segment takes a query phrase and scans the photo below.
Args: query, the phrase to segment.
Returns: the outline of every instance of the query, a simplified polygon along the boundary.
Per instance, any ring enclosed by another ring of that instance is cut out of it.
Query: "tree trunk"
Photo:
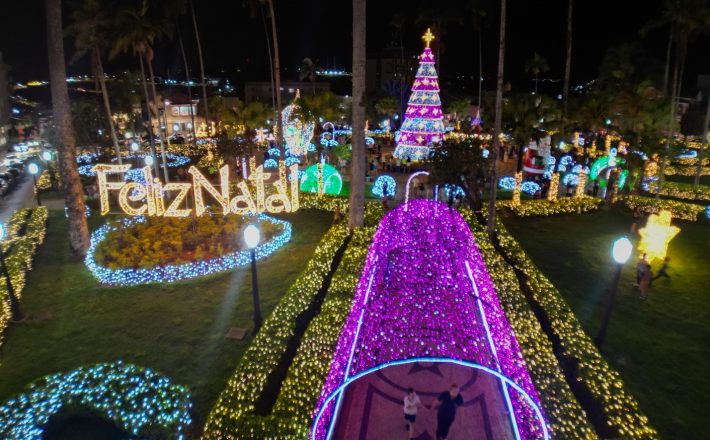
[[[193,98],[191,90],[190,79],[190,73],[186,57],[185,51],[178,20],[176,20],[176,25],[179,43],[183,60],[186,78],[186,82],[189,100],[190,102],[189,110],[191,121],[192,127],[191,131],[193,136],[193,142],[196,146],[196,126],[194,113],[192,104],[193,102]]]
[[[66,70],[64,54],[61,4],[61,0],[46,0],[48,58],[49,64],[50,83],[54,120],[60,145],[58,146],[59,164],[69,223],[69,232],[71,255],[77,258],[83,258],[89,245],[90,238],[85,213],[84,196],[76,161],[76,140],[71,118],[70,104],[66,80]]]
[[[272,94],[272,108],[276,110],[276,99],[274,79],[274,74],[273,57],[271,47],[271,41],[269,35],[268,28],[262,4],[260,2],[260,9],[267,45],[267,51],[269,62],[270,79]]]
[[[153,158],[153,164],[155,176],[159,176],[159,171],[153,131],[153,122],[151,110],[150,105],[150,99],[148,91],[147,84],[145,78],[145,71],[143,59],[143,55],[139,53],[139,58],[141,70],[141,78],[144,91],[144,95],[146,103],[146,107],[148,118],[148,133],[150,142],[151,154]]]
[[[282,113],[281,78],[280,80],[280,61],[278,39],[277,35],[275,14],[273,4],[273,0],[268,0],[269,12],[271,18],[272,36],[274,51],[274,63],[273,68],[275,84],[277,118],[276,125],[276,140],[278,148],[283,148],[283,136]]]
[[[352,152],[349,207],[349,219],[348,224],[351,229],[364,225],[364,183],[366,161],[365,152],[365,99],[366,41],[366,0],[353,0],[353,62],[352,85]]]
[[[481,112],[482,92],[482,82],[483,78],[482,63],[483,59],[482,50],[482,24],[481,24],[478,31],[479,55],[479,69],[478,92],[478,111],[479,117]]]
[[[565,73],[563,85],[563,112],[562,135],[564,140],[567,120],[569,88],[570,84],[571,63],[572,51],[572,29],[573,7],[573,0],[569,0],[568,3],[567,29],[566,40],[566,50]]]
[[[496,96],[496,103],[494,123],[493,142],[492,150],[490,155],[491,159],[491,167],[490,178],[491,182],[487,224],[487,228],[488,234],[492,237],[494,233],[495,223],[495,216],[497,189],[497,157],[500,144],[500,136],[501,130],[503,94],[505,43],[506,31],[506,0],[501,0],[499,50]]]
[[[701,144],[697,158],[698,161],[696,167],[696,171],[693,184],[693,190],[697,191],[699,185],[702,168],[702,164],[706,147],[708,142],[708,131],[710,123],[710,96],[705,96],[708,102],[704,121],[703,130],[703,136],[701,142]],[[710,94],[710,88],[706,91]]]
[[[122,160],[119,141],[116,132],[112,117],[112,113],[104,75],[104,72],[98,47],[94,46],[92,49],[93,54],[96,65],[96,72],[103,99],[103,102],[106,113],[112,139],[116,153],[118,164],[122,165]]]
[[[664,96],[667,96],[668,92],[668,83],[670,68],[671,54],[673,39],[673,25],[671,24],[669,31],[669,37],[666,56],[666,60],[664,73],[663,92]]]
[[[671,105],[668,130],[666,143],[663,154],[661,156],[661,163],[659,169],[658,183],[657,185],[655,197],[657,201],[660,199],[660,194],[664,181],[665,167],[671,144],[673,137],[676,116],[675,115],[677,104],[677,99],[676,97],[677,93],[678,79],[680,66],[678,57],[676,57],[676,62],[674,66],[674,74],[672,84]]]
[[[169,182],[169,179],[167,167],[167,159],[162,135],[167,134],[167,122],[164,116],[163,122],[165,123],[165,130],[162,130],[161,125],[158,97],[155,85],[154,73],[152,66],[152,61],[147,61],[150,76],[150,80],[153,96],[153,101],[156,108],[156,112],[158,120],[159,143],[160,147],[164,179],[166,183]]]
[[[207,92],[205,75],[203,57],[198,29],[194,7],[192,1],[190,1],[190,5],[192,16],[192,18],[197,45],[199,62],[200,66],[201,78],[204,106],[205,117],[205,121],[209,132],[209,116],[207,98]]]

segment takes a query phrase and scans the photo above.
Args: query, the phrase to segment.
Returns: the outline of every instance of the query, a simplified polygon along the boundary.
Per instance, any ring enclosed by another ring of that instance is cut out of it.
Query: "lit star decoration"
[[[384,197],[384,188],[386,183],[387,189],[387,197],[393,197],[396,193],[396,182],[394,178],[388,175],[379,175],[375,181],[372,188],[372,194],[379,197]]]
[[[395,157],[402,159],[422,160],[428,157],[432,148],[436,147],[443,140],[445,131],[443,123],[443,115],[439,93],[438,77],[436,72],[434,56],[428,44],[434,37],[429,30],[423,38],[427,41],[427,45],[420,57],[420,62],[412,88],[402,127],[396,136],[397,147],[394,153]]]
[[[496,292],[468,226],[459,213],[436,201],[417,199],[388,213],[380,223],[369,251],[350,311],[340,335],[326,380],[314,415],[321,416],[315,421],[310,438],[321,440],[326,438],[340,400],[337,392],[340,386],[359,374],[395,362],[416,358],[441,358],[469,362],[491,370],[511,380],[523,393],[507,384],[501,385],[513,427],[523,439],[546,438],[547,426],[539,407],[540,403],[516,339],[499,302]]]
[[[647,254],[648,260],[652,261],[655,259],[663,259],[666,255],[668,246],[671,240],[680,232],[680,228],[671,225],[671,212],[666,210],[662,210],[657,214],[651,214],[648,219],[645,227],[639,230],[639,234],[641,238],[638,245],[639,254]]]
[[[251,260],[250,250],[240,250],[207,260],[202,260],[176,265],[157,266],[153,268],[125,268],[113,269],[102,266],[95,260],[95,253],[99,245],[110,231],[119,228],[127,228],[144,221],[144,217],[132,217],[122,219],[116,225],[105,224],[92,233],[90,244],[85,259],[85,264],[92,274],[96,278],[103,284],[114,286],[127,286],[151,283],[168,283],[231,270],[237,267],[249,264]],[[292,234],[292,225],[287,221],[260,214],[255,218],[278,226],[281,232],[275,235],[271,241],[259,244],[255,249],[257,260],[267,257],[290,241]]]
[[[192,423],[189,413],[191,406],[190,396],[186,387],[173,384],[168,378],[148,369],[118,361],[114,363],[103,363],[88,367],[82,367],[64,374],[52,374],[30,384],[25,392],[6,401],[0,408],[0,437],[9,440],[40,440],[44,438],[44,427],[53,415],[58,413],[66,406],[85,406],[100,413],[134,436],[142,438],[153,437],[158,426],[168,438],[185,439],[187,427]]]

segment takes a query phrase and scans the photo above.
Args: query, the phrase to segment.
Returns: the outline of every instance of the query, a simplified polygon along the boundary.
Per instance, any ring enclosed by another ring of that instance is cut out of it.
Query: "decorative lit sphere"
[[[303,192],[318,193],[319,183],[319,177],[322,181],[321,185],[325,194],[336,195],[340,194],[342,187],[342,178],[337,170],[332,166],[328,164],[322,164],[322,176],[319,176],[319,173],[318,164],[313,164],[305,170],[305,173],[301,180],[300,190]]]
[[[28,169],[29,173],[35,175],[39,173],[40,171],[40,169],[39,165],[33,162],[31,162],[30,164],[29,162]]]
[[[136,141],[132,142],[130,146],[131,150],[131,151],[136,152],[139,150],[139,145]]]
[[[150,155],[146,155],[144,159],[145,165],[150,166],[152,166],[154,163],[154,158]]]
[[[515,178],[513,177],[507,176],[499,179],[499,184],[498,182],[499,188],[500,188],[504,190],[511,191],[515,188]]]
[[[46,161],[48,161],[52,160],[52,153],[49,151],[44,151],[42,154],[42,159]]]
[[[632,249],[632,245],[629,239],[625,237],[623,237],[616,240],[613,245],[612,250],[612,255],[617,264],[625,264],[628,260],[631,255]]]
[[[259,244],[260,238],[260,231],[258,227],[252,224],[250,224],[245,228],[244,233],[244,239],[246,244],[249,249],[253,249]]]
[[[710,220],[710,205],[708,205],[705,210],[705,214],[706,218],[709,218]]]
[[[373,195],[380,197],[384,197],[385,185],[386,187],[386,196],[393,197],[396,193],[396,182],[394,178],[388,175],[379,175],[373,184],[372,191]]]

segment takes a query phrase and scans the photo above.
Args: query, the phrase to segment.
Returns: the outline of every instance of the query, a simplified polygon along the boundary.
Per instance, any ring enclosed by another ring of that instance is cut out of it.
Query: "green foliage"
[[[586,196],[581,197],[571,197],[559,198],[553,201],[543,199],[527,200],[517,204],[513,203],[509,200],[497,202],[497,208],[510,210],[514,214],[519,217],[531,217],[546,216],[564,214],[571,214],[591,211],[599,209],[603,202],[603,199]]]
[[[127,228],[120,228],[109,233],[104,241],[98,246],[96,258],[99,263],[112,269],[123,268],[149,268],[157,266],[171,265],[215,258],[225,254],[245,249],[242,237],[241,230],[255,220],[248,217],[233,215],[203,215],[194,219],[194,231],[192,218],[157,217],[147,217],[146,221]],[[267,222],[260,222],[262,242],[267,242],[278,233],[277,226]]]
[[[632,211],[636,211],[647,214],[659,212],[661,210],[667,210],[671,212],[672,217],[685,220],[694,221],[698,220],[700,214],[705,210],[705,206],[680,201],[661,199],[656,201],[655,197],[650,197],[634,195],[624,196],[620,201],[620,205]]]
[[[474,210],[479,210],[482,204],[482,193],[484,188],[485,180],[490,168],[490,159],[483,158],[483,145],[479,139],[466,138],[462,140],[452,139],[445,140],[441,148],[435,150],[429,161],[430,174],[429,179],[435,184],[451,184],[459,186],[463,189]]]

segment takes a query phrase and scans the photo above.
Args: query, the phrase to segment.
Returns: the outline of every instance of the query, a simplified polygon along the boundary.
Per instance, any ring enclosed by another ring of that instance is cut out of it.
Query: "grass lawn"
[[[641,301],[635,288],[635,253],[624,269],[604,351],[606,357],[621,374],[625,382],[663,438],[686,439],[710,438],[705,426],[707,419],[707,397],[710,392],[710,350],[707,345],[710,337],[710,226],[706,223],[673,222],[682,229],[669,246],[671,280],[659,279],[654,282],[648,301]],[[540,218],[508,219],[504,222],[535,263],[560,291],[570,304],[588,334],[596,335],[601,317],[603,301],[608,292],[613,270],[610,249],[614,239],[629,232],[633,218],[622,214],[602,211],[583,215]],[[661,264],[657,261],[651,264],[655,273]]]
[[[52,211],[49,218],[47,241],[39,248],[22,301],[22,307],[30,316],[29,322],[9,328],[0,360],[0,402],[21,390],[33,379],[51,373],[71,370],[80,366],[105,361],[121,360],[154,369],[167,375],[175,382],[190,387],[194,405],[194,426],[200,429],[207,414],[252,338],[236,341],[223,338],[230,326],[252,328],[251,276],[248,265],[229,273],[174,284],[114,288],[100,287],[82,263],[68,260],[68,243],[67,224],[62,212]],[[305,210],[282,217],[293,223],[293,240],[269,258],[258,263],[262,313],[266,317],[304,268],[321,237],[330,226],[332,213]],[[98,226],[99,219],[92,215],[93,227]]]

